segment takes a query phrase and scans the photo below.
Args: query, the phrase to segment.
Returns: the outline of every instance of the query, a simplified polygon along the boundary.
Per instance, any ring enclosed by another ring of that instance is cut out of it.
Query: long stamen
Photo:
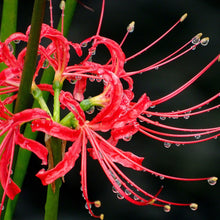
[[[132,59],[141,54],[150,48],[163,38],[173,29],[181,22],[183,22],[187,16],[187,14],[184,14],[175,24],[162,35],[156,40],[146,47],[140,51],[133,55],[127,58],[126,61],[128,61]]]
[[[101,13],[98,26],[96,34],[97,35],[101,34],[100,33],[102,23],[103,19],[105,4],[105,0],[102,1],[102,6]]]
[[[196,75],[190,80],[179,88],[166,96],[163,97],[154,101],[152,101],[152,106],[160,104],[172,98],[180,93],[188,87],[194,82],[210,68],[219,58],[220,55],[219,55],[215,58],[204,68]]]
[[[53,10],[52,4],[52,0],[50,0],[50,8],[49,6],[50,14],[50,22],[52,29],[53,27],[53,15],[52,8]]]
[[[60,4],[60,8],[62,11],[61,17],[62,17],[61,29],[61,33],[63,34],[64,24],[64,13],[65,5],[65,1],[63,0],[61,0]]]

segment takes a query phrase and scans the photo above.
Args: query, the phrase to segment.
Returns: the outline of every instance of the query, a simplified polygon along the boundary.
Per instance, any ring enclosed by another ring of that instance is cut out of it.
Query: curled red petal
[[[41,131],[49,135],[63,140],[72,141],[77,140],[75,139],[79,136],[80,130],[74,130],[64,126],[58,123],[51,120],[41,119],[37,119],[32,122],[31,127],[33,132],[36,131]]]
[[[38,156],[38,158],[42,160],[42,164],[45,165],[47,164],[47,159],[48,151],[45,146],[44,146],[38,142],[30,139],[25,138],[23,135],[18,133],[16,136],[16,144],[20,145],[19,146],[32,152],[37,156]]]
[[[86,89],[87,82],[87,78],[83,78],[79,80],[78,79],[75,85],[73,94],[74,98],[78,101],[82,101],[84,99],[84,95],[83,95]]]

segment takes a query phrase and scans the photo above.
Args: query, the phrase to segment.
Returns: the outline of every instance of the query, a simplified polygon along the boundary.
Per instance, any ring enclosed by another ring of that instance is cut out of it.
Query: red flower
[[[0,116],[1,117],[0,124],[0,135],[6,134],[0,146],[0,180],[1,184],[4,189],[4,193],[1,202],[0,215],[4,202],[6,194],[10,199],[14,199],[15,196],[20,192],[20,188],[14,183],[10,177],[12,173],[12,166],[14,153],[14,149],[16,144],[23,148],[33,152],[35,154],[42,160],[42,164],[47,164],[47,150],[44,146],[37,142],[33,140],[26,138],[20,133],[19,129],[22,124],[37,118],[48,118],[47,113],[40,109],[31,109],[23,111],[23,112],[12,115],[4,106],[1,101],[0,104],[1,111]]]

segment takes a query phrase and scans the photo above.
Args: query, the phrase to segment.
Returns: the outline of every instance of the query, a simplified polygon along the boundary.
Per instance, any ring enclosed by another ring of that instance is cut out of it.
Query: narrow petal
[[[79,156],[81,151],[82,140],[82,136],[81,134],[78,138],[68,150],[68,152],[66,152],[62,161],[57,164],[54,168],[47,171],[46,171],[43,169],[39,171],[39,172],[35,175],[41,179],[43,185],[47,185],[53,182],[57,179],[63,176],[67,173],[74,167],[75,163]]]

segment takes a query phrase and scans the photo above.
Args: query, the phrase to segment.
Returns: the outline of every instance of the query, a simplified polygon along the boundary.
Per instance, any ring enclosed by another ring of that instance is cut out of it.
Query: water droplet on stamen
[[[1,210],[4,210],[4,205],[3,205]],[[0,206],[1,208],[1,204],[0,202]]]
[[[91,208],[91,204],[89,204],[89,207],[87,203],[86,202],[85,207],[87,209]]]
[[[124,195],[123,197],[119,192],[117,195],[117,198],[121,200],[124,199]]]
[[[150,114],[145,115],[150,118],[152,115]]]
[[[113,186],[112,185],[112,189],[113,193],[118,193],[117,189]]]
[[[157,66],[153,69],[158,70],[160,68]]]
[[[164,205],[163,209],[165,213],[166,212],[170,212],[171,208],[171,206],[169,205]]]
[[[190,208],[192,211],[196,211],[198,208],[198,204],[194,203],[192,203],[190,204]]]
[[[131,192],[127,189],[125,189],[125,193],[127,196],[131,195]]]
[[[212,186],[216,184],[218,179],[217,177],[212,177],[207,180],[210,186],[211,185]]]
[[[158,177],[162,180],[164,180],[164,176],[162,176]]]
[[[155,108],[157,106],[153,105],[151,106],[149,107],[151,108]]]
[[[182,144],[179,143],[174,144],[178,147]]]
[[[203,46],[207,46],[209,42],[209,38],[207,36],[205,39],[204,37],[201,41],[201,45]]]
[[[166,117],[162,116],[160,116],[161,121],[162,120],[166,120]]]
[[[136,201],[140,199],[135,195],[134,196],[134,200],[136,200]]]
[[[164,142],[164,147],[166,148],[170,148],[171,147],[171,143],[167,142]]]
[[[195,135],[195,139],[200,139],[201,135]]]

